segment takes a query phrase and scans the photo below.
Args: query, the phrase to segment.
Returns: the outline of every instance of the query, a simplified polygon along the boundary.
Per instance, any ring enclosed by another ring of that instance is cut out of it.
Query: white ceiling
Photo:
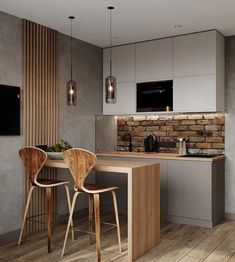
[[[226,36],[231,35],[235,35],[235,0],[0,0],[0,10],[7,13],[36,22],[54,29],[66,34],[70,35],[70,23],[68,19],[69,14],[78,17],[74,22],[73,31],[74,37],[99,46],[104,47],[109,45],[109,11],[106,9],[109,4],[115,6],[113,13],[113,45],[116,45],[152,39],[194,32],[212,29],[216,29]],[[182,28],[175,28],[175,25],[182,25]]]

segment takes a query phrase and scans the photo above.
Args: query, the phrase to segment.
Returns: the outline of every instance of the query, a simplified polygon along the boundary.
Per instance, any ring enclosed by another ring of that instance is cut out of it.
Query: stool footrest
[[[102,232],[105,232],[117,227],[116,224],[111,223],[107,222],[102,222],[99,224],[103,224],[111,226],[106,229],[102,230]],[[70,228],[73,230],[79,232],[81,232],[94,235],[97,233],[89,231],[88,231],[80,229],[77,228],[79,227],[74,227],[74,226]]]

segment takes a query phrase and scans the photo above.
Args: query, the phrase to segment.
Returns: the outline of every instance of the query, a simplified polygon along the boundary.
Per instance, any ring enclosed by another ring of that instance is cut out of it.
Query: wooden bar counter
[[[122,173],[126,173],[128,177],[127,182],[128,180],[128,261],[134,261],[146,253],[160,242],[160,172],[159,174],[160,165],[156,163],[143,162],[120,160],[97,160],[97,164],[94,168],[95,171],[109,172]],[[67,167],[63,160],[47,160],[46,165],[47,167],[66,168]]]

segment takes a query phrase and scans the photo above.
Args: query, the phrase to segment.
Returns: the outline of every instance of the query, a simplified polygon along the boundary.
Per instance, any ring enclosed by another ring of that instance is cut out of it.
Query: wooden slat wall
[[[57,32],[51,29],[27,20],[23,20],[23,122],[24,144],[26,146],[33,146],[43,144],[52,145],[58,141],[58,98],[57,69],[57,60],[58,56],[57,51]],[[44,190],[40,190],[36,189],[33,195],[33,197],[28,217],[36,216],[45,212],[45,197]],[[31,233],[40,230],[45,227],[45,225],[28,221],[26,232]],[[52,178],[56,178],[56,170],[50,169],[45,169],[43,176]],[[26,177],[25,186],[25,200],[28,193],[30,183]],[[54,202],[53,200],[54,213],[56,210],[56,192],[54,192]],[[45,215],[35,218],[41,222],[45,222]]]

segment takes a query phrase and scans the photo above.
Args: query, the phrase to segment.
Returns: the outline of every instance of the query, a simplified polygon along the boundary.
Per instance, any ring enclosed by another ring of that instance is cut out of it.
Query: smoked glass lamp
[[[112,10],[115,8],[112,6],[108,6],[107,8],[110,12],[110,49],[109,47],[110,55],[110,72],[109,76],[106,77],[105,82],[105,100],[107,104],[114,104],[116,103],[117,91],[116,79],[112,74]]]
[[[73,79],[73,75],[72,60],[72,20],[76,18],[73,16],[69,16],[68,18],[70,19],[71,23],[71,28],[70,45],[70,63],[71,61],[70,67],[70,71],[71,77],[69,81],[68,81],[66,85],[67,97],[67,105],[73,106],[76,105],[77,93],[77,88],[76,83]]]

